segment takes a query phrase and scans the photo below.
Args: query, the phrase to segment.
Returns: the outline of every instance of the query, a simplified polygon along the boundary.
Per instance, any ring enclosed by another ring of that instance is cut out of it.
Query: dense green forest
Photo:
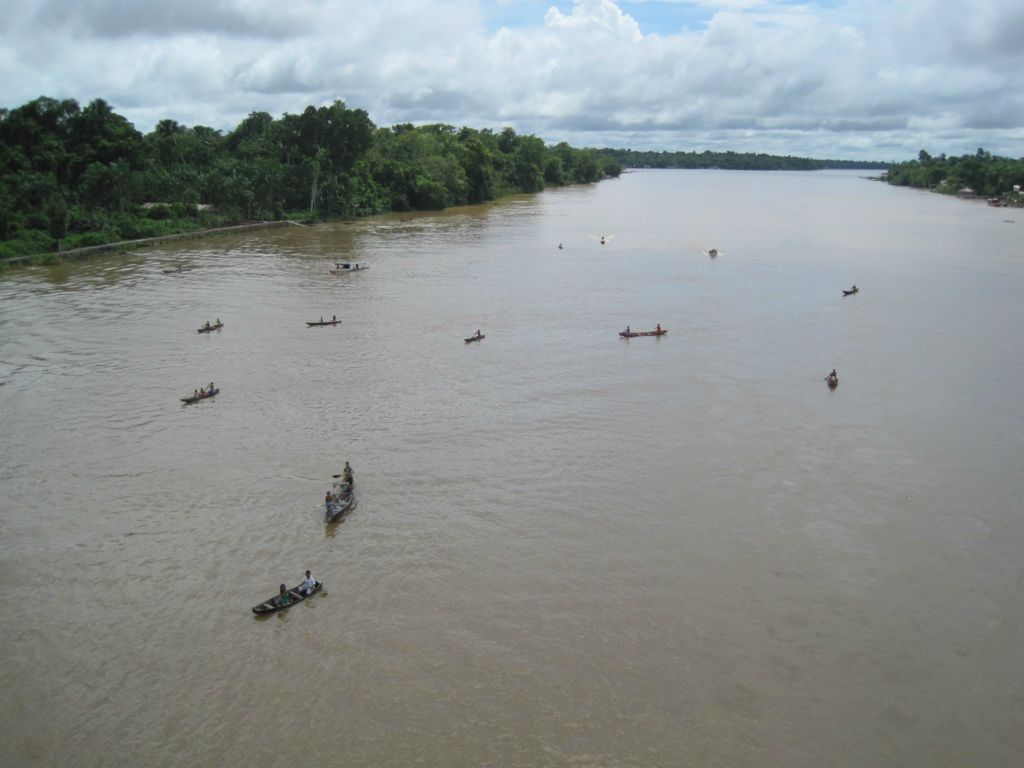
[[[828,169],[883,169],[889,167],[889,163],[864,161],[824,160],[787,156],[777,156],[759,153],[715,152],[708,151],[696,152],[639,151],[624,149],[604,149],[595,150],[599,156],[615,159],[624,167],[701,169],[758,170],[791,170],[802,171]]]
[[[934,158],[924,150],[920,151],[917,160],[894,164],[888,171],[887,179],[890,184],[937,190],[956,194],[966,187],[982,197],[998,197],[1005,202],[1019,204],[1024,201],[1019,194],[1012,193],[1014,185],[1024,186],[1024,159],[1013,159],[994,156],[980,147],[975,154],[958,157],[948,157],[944,154]]]
[[[538,192],[546,187],[592,182],[621,173],[617,161],[562,143],[549,147],[537,136],[439,125],[376,127],[363,110],[347,108],[342,101],[275,119],[265,112],[252,113],[227,135],[205,126],[188,127],[165,119],[145,136],[100,98],[81,108],[76,101],[42,97],[17,108],[0,110],[0,258],[47,252],[246,221],[366,215],[391,211],[431,210],[492,200],[515,192]]]

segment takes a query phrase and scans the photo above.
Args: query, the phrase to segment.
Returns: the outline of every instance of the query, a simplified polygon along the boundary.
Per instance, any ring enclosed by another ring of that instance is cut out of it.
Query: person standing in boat
[[[344,480],[349,486],[350,491],[354,486],[353,471],[348,461],[346,461],[344,466],[342,475]]]
[[[660,323],[658,323],[656,327],[656,332],[660,334],[662,329],[661,328]]]
[[[332,322],[336,323],[337,321],[336,315],[332,315]]]
[[[305,596],[312,594],[316,586],[316,580],[311,575],[311,570],[305,570],[305,578],[299,588],[299,593]]]
[[[630,327],[631,326],[627,325],[624,333],[628,336],[630,333]]]

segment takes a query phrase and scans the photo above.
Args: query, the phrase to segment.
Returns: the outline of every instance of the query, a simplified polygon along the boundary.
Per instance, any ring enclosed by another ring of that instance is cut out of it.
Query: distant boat
[[[209,391],[204,391],[199,394],[180,398],[183,403],[188,404],[194,403],[202,400],[211,398],[219,394],[219,388],[216,388]]]
[[[326,321],[322,320],[318,321],[307,321],[307,326],[311,327],[324,326],[333,326],[341,324],[341,320],[334,319]]]
[[[302,602],[309,597],[321,590],[323,586],[322,582],[317,581],[315,586],[310,594],[303,594],[299,591],[301,585],[286,591],[290,601],[285,604],[281,604],[281,595],[276,595],[270,599],[252,608],[253,613],[259,615],[272,613],[292,606]]]
[[[166,269],[162,270],[164,274],[175,274],[193,270],[192,267],[183,267],[179,265],[176,269]]]
[[[842,292],[844,296],[847,296],[855,294],[859,292],[859,289],[854,284],[850,290],[843,290]]]
[[[708,253],[709,257],[713,258],[717,257],[718,253],[719,253],[717,249],[715,248],[710,248],[707,253]]]
[[[668,330],[659,327],[653,331],[636,331],[626,330],[619,333],[619,336],[625,338],[630,338],[646,336],[661,336],[667,334]]]
[[[835,389],[838,385],[839,381],[837,375],[833,373],[826,377],[826,381],[830,389]]]
[[[335,262],[336,268],[329,271],[333,274],[337,274],[368,269],[370,267],[364,262]]]
[[[200,327],[197,332],[200,333],[206,333],[217,330],[220,330],[225,325],[221,322],[215,323],[217,324]]]
[[[464,339],[465,342],[468,343],[481,340],[485,338],[485,335],[478,332],[478,333],[470,337]]]

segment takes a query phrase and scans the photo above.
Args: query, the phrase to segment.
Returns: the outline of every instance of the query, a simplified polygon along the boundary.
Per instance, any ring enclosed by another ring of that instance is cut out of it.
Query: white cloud
[[[508,124],[551,141],[674,149],[727,149],[890,159],[915,156],[919,148],[958,154],[982,146],[1001,153],[1024,156],[1024,3],[1014,0],[908,0],[897,5],[875,0],[793,4],[772,0],[708,0],[696,3],[714,11],[705,26],[669,33],[646,30],[613,0],[578,0],[565,12],[537,1],[516,4],[517,13],[535,12],[535,23],[489,31],[484,22],[502,8],[479,0],[399,0],[378,4],[341,0],[184,0],[174,3],[129,3],[122,0],[28,0],[0,33],[0,105],[14,107],[40,95],[88,101],[101,96],[145,131],[162,118],[229,129],[250,111],[294,112],[339,98],[368,111],[377,124],[437,121],[495,129]]]

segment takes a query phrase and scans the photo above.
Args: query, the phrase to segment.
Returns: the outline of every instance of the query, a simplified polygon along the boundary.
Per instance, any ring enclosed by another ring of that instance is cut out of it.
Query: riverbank
[[[82,259],[99,253],[123,251],[181,240],[196,239],[223,234],[231,234],[250,230],[288,226],[309,226],[293,220],[254,222],[230,226],[196,230],[153,237],[114,242],[62,251],[12,257],[0,260],[0,271],[23,266],[47,265]]]

